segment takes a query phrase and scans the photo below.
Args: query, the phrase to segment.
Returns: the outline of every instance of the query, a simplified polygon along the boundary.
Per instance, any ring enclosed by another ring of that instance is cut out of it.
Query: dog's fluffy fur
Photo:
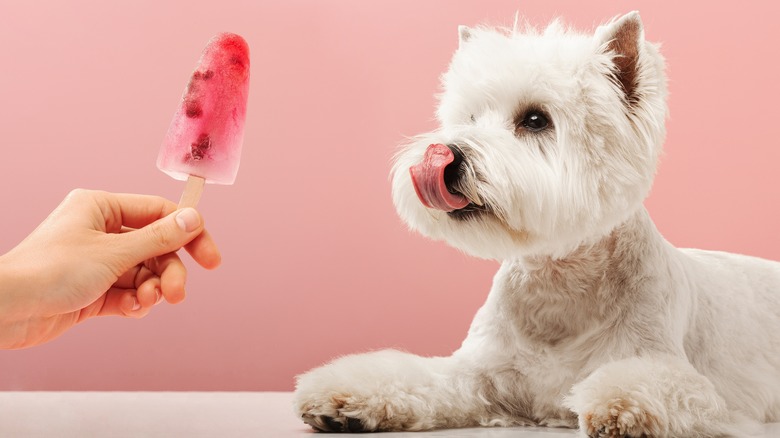
[[[657,231],[643,205],[652,183],[665,134],[664,122],[667,115],[664,61],[657,46],[645,41],[640,15],[631,12],[600,27],[592,34],[577,33],[554,21],[544,31],[460,28],[460,45],[442,79],[444,89],[438,110],[439,130],[416,137],[399,152],[393,170],[393,200],[400,215],[412,229],[477,256],[503,261],[485,305],[478,311],[462,347],[449,357],[426,358],[391,350],[343,357],[298,377],[295,409],[314,429],[338,431],[408,430],[476,426],[536,425],[578,427],[585,436],[707,437],[728,434],[752,422],[780,421],[780,264],[742,255],[674,248]],[[424,160],[428,144],[456,146],[464,155],[451,189],[464,195],[471,204],[461,211],[448,212],[423,206],[413,186],[409,169]],[[550,121],[544,129],[529,129],[523,118],[533,110]]]

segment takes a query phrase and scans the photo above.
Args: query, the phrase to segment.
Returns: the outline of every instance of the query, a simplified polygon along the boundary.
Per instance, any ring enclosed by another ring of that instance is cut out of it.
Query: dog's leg
[[[453,358],[426,358],[391,350],[347,356],[298,377],[295,398],[295,409],[304,421],[317,430],[341,432],[395,431],[406,430],[411,431],[483,425],[508,425],[525,424],[521,419],[499,418],[485,409],[485,401],[480,398],[479,381],[465,373]]]
[[[583,436],[594,437],[715,437],[733,433],[735,421],[741,419],[728,412],[725,401],[717,394],[713,385],[706,377],[700,374],[685,360],[668,356],[658,356],[627,359],[608,363],[599,368],[588,377],[574,386],[565,404],[579,416],[579,426]]]

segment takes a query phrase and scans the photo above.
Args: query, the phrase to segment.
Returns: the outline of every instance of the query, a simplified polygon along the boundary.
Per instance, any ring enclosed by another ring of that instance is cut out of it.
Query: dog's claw
[[[332,417],[328,416],[321,416],[322,421],[327,425],[329,432],[340,432],[345,431],[344,424],[336,420]]]
[[[338,432],[346,432],[357,433],[368,432],[360,419],[349,417],[343,417],[335,418],[330,416],[322,415],[317,416],[305,414],[301,416],[303,421],[317,431],[327,433]]]
[[[361,420],[355,418],[347,417],[346,427],[347,431],[352,432],[356,432],[360,433],[363,432],[367,432]]]

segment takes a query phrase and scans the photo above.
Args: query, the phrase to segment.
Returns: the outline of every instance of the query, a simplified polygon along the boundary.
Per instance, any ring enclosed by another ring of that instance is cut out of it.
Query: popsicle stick
[[[179,202],[178,208],[192,207],[196,207],[202,194],[205,183],[205,179],[194,175],[189,175],[186,185]]]

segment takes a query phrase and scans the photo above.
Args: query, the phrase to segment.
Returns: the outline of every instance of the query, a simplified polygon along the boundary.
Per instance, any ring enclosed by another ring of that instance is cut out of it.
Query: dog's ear
[[[459,48],[462,48],[465,43],[471,38],[472,34],[472,32],[470,28],[464,25],[459,25],[458,27],[459,41]]]
[[[618,84],[624,92],[626,101],[631,107],[638,99],[637,89],[639,85],[639,63],[644,41],[644,30],[638,11],[633,11],[597,29],[595,37],[599,41],[600,50],[612,54],[614,66],[613,74]]]

